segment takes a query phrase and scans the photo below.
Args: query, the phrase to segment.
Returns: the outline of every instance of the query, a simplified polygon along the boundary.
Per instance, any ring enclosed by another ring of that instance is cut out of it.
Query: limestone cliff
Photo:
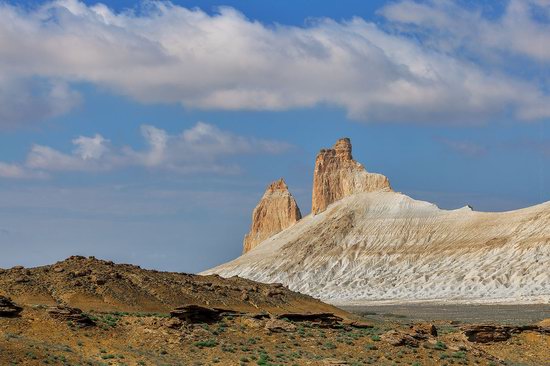
[[[345,197],[353,194],[365,192],[370,192],[382,190],[391,191],[389,180],[384,175],[372,173],[368,173],[363,166],[352,158],[352,146],[349,138],[343,138],[338,140],[332,149],[322,149],[317,156],[315,164],[312,199],[312,213],[316,214],[325,210],[328,205]]]
[[[284,179],[279,179],[269,185],[260,201],[253,212],[250,232],[245,236],[243,246],[243,253],[248,252],[264,240],[285,229],[291,226],[301,219],[301,213],[297,204],[294,198],[290,193]]]
[[[209,274],[215,273],[225,277],[237,276],[267,283],[282,283],[292,290],[307,294],[333,304],[356,305],[383,302],[401,303],[408,301],[437,301],[497,303],[550,303],[550,202],[514,211],[493,213],[472,211],[469,207],[447,211],[427,202],[418,201],[397,192],[378,191],[351,195],[335,202],[325,211],[317,215],[308,215],[291,227],[268,239],[254,250],[230,262],[205,272]]]

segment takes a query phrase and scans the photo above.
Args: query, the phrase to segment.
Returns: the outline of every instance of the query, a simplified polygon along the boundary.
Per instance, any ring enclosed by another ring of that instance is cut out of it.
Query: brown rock
[[[243,325],[244,325],[249,328],[256,329],[257,329],[261,328],[265,326],[265,322],[263,320],[252,317],[245,317],[242,321]]]
[[[430,337],[437,337],[438,333],[437,334],[437,329],[434,324],[428,323],[417,323],[419,324],[415,324],[410,327],[411,332],[416,334],[412,336],[418,339],[426,339]]]
[[[550,328],[543,326],[534,325],[516,326],[504,326],[488,324],[474,324],[460,327],[469,342],[484,343],[506,341],[514,334],[518,334],[527,331],[545,334],[550,334]]]
[[[47,311],[52,318],[64,321],[68,321],[72,322],[76,325],[82,327],[95,326],[95,321],[90,318],[87,314],[83,313],[81,309],[61,305],[59,306],[50,307]]]
[[[380,174],[368,173],[363,166],[352,158],[352,147],[349,138],[344,138],[338,140],[332,149],[322,149],[317,156],[315,165],[312,200],[312,213],[316,214],[325,210],[328,205],[347,196],[357,193],[382,190],[391,191],[391,187],[388,178]]]
[[[275,319],[271,319],[267,321],[265,325],[265,329],[271,332],[292,332],[296,330],[296,326],[293,324],[289,322],[283,320]]]
[[[224,316],[228,315],[239,314],[238,312],[232,310],[217,308],[212,308],[193,304],[189,304],[175,309],[170,312],[171,317],[180,319],[189,323],[213,323],[218,321]]]
[[[284,179],[279,179],[269,185],[260,201],[253,212],[250,232],[245,236],[243,244],[243,254],[249,251],[266,239],[291,226],[301,219],[301,213],[294,198],[290,193]]]
[[[165,326],[172,329],[179,329],[184,325],[183,321],[177,318],[170,318],[170,319],[166,321]]]
[[[418,340],[412,336],[408,334],[394,330],[391,330],[381,335],[381,340],[390,344],[394,346],[403,346],[405,345],[413,347],[418,347]]]
[[[18,315],[22,310],[22,308],[17,305],[9,298],[4,296],[0,296],[0,317],[14,317]]]
[[[277,316],[280,320],[281,319],[298,322],[303,322],[307,321],[319,327],[333,327],[341,324],[344,319],[332,313],[282,313]]]

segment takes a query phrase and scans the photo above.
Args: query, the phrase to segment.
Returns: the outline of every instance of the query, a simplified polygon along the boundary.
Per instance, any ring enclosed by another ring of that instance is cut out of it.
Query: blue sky
[[[503,211],[550,200],[550,3],[544,0],[498,2],[444,1],[259,1],[176,1],[169,3],[97,2],[59,1],[3,2],[0,9],[0,244],[3,254],[0,267],[46,264],[79,253],[161,269],[196,272],[238,256],[253,208],[269,182],[284,176],[303,213],[309,213],[313,164],[317,151],[344,136],[352,138],[354,157],[370,171],[386,174],[396,190],[450,209],[470,204],[477,210]]]

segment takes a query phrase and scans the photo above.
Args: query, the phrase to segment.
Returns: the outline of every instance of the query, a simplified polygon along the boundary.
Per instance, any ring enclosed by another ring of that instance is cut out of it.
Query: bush
[[[216,340],[210,339],[212,340],[203,341],[199,341],[194,343],[193,345],[200,348],[208,347],[209,348],[217,346],[218,344]]]

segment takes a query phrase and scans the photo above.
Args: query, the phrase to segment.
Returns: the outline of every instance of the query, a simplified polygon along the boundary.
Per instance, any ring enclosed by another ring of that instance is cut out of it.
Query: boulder
[[[289,191],[288,187],[283,179],[279,179],[268,186],[263,196],[253,212],[252,219],[252,224],[249,233],[245,236],[243,244],[243,253],[248,252],[264,240],[293,225],[300,220],[302,216],[296,201]]]
[[[289,322],[283,320],[275,319],[271,319],[267,321],[265,325],[265,329],[271,332],[292,332],[296,330],[296,326],[293,324]]]
[[[410,326],[410,330],[414,335],[412,336],[418,339],[426,339],[430,337],[437,337],[438,333],[437,334],[437,329],[434,324],[428,323],[419,323]]]
[[[394,346],[405,346],[418,347],[419,342],[412,335],[394,330],[391,330],[381,335],[381,340]]]
[[[23,309],[19,306],[14,303],[10,298],[4,296],[0,296],[0,317],[14,317],[19,315],[19,314]]]
[[[170,317],[177,318],[188,323],[214,323],[220,321],[223,316],[234,315],[242,315],[239,312],[231,310],[219,308],[214,308],[193,304],[182,306],[175,309],[170,312]]]
[[[460,327],[469,342],[484,343],[507,341],[513,334],[517,334],[528,331],[544,334],[550,334],[550,327],[548,327],[537,325],[513,326],[506,326],[487,324],[474,324]]]
[[[80,327],[87,327],[96,325],[95,321],[80,309],[62,305],[50,307],[46,310],[50,316],[55,319],[64,321],[71,322]]]
[[[278,319],[281,319],[298,322],[303,322],[305,321],[310,322],[320,327],[333,327],[342,324],[343,318],[340,317],[332,313],[282,313],[277,316]]]

